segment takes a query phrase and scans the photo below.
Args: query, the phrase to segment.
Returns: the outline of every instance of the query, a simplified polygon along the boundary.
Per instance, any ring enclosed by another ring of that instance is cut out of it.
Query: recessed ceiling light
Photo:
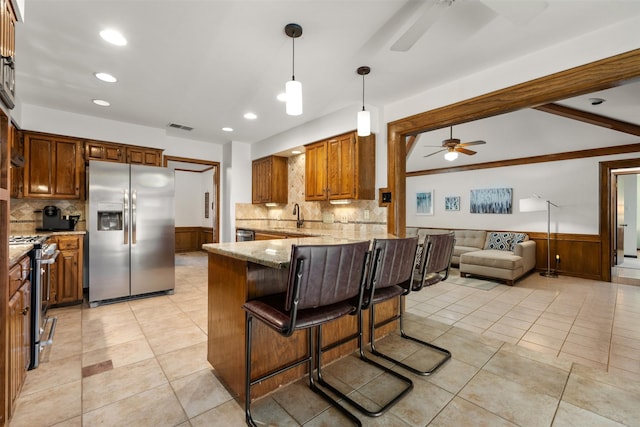
[[[97,78],[102,81],[106,82],[113,83],[117,82],[117,78],[107,73],[99,72],[98,72],[94,74],[96,78]]]
[[[127,40],[121,33],[116,30],[112,29],[107,29],[100,32],[100,36],[106,41],[112,44],[119,46],[123,46],[127,44]]]
[[[281,102],[286,102],[286,92],[285,94],[284,92],[277,95],[277,100]]]
[[[257,115],[251,112],[249,112],[244,114],[244,118],[249,120],[253,120],[257,119]]]
[[[110,103],[107,101],[99,99],[93,99],[92,102],[97,105],[107,107],[105,106],[110,106]]]
[[[234,129],[230,127],[223,127],[222,130],[226,132],[233,132]]]

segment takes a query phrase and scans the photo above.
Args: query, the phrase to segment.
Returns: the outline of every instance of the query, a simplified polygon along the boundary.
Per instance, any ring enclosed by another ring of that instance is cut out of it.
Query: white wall
[[[543,212],[519,212],[519,199],[531,197],[535,194],[560,206],[551,208],[551,233],[599,234],[599,162],[637,157],[633,154],[624,155],[561,161],[432,175],[407,178],[407,207],[406,226],[418,226],[440,228],[503,230],[537,232],[547,232],[547,214]],[[513,214],[470,214],[470,190],[485,188],[513,188]],[[415,193],[434,190],[434,216],[416,215]],[[444,211],[444,196],[461,196],[461,211]]]
[[[235,203],[251,203],[252,199],[251,187],[252,183],[251,144],[234,141],[224,145],[224,160],[222,170],[225,184],[222,186],[221,221],[221,225],[220,242],[226,242],[235,241]]]
[[[202,173],[197,172],[175,171],[175,223],[176,227],[212,227],[214,210],[212,207],[215,200],[215,194],[213,191],[213,169]],[[205,193],[209,191],[209,204],[205,208]],[[209,210],[209,218],[205,218],[205,209]]]

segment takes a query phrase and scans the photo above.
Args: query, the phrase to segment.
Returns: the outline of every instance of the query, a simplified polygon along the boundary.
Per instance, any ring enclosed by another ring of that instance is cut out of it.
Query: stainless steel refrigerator
[[[172,293],[175,286],[174,269],[175,263],[174,172],[165,168],[97,161],[90,161],[88,170],[89,196],[87,223],[89,246],[89,303],[93,308],[103,301],[161,292]]]

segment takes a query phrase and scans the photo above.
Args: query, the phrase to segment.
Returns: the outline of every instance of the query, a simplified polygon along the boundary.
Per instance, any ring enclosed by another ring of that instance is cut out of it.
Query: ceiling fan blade
[[[458,147],[462,147],[469,146],[486,144],[486,141],[480,140],[475,140],[477,141],[472,141],[459,144]]]
[[[405,33],[396,40],[390,48],[390,50],[403,52],[409,50],[427,31],[440,17],[451,4],[453,2],[437,0],[425,0],[428,5],[422,13],[405,32]]]
[[[435,155],[444,151],[447,151],[447,149],[441,149],[443,150],[439,150],[430,154],[423,156],[425,157],[429,157]]]
[[[472,155],[476,154],[476,151],[466,149],[459,146],[455,148],[454,147],[454,151],[462,153],[468,155]]]

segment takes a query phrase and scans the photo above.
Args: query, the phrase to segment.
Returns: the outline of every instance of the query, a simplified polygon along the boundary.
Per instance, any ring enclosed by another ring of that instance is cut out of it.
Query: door
[[[174,193],[174,172],[166,168],[137,165],[131,165],[131,295],[136,295],[174,289],[175,285],[174,269],[175,261],[174,256],[175,246]]]
[[[110,162],[90,161],[89,166],[89,215],[87,219],[87,223],[89,246],[89,301],[92,302],[121,297],[130,295],[129,237],[128,224],[129,216],[124,207],[130,203],[129,186],[129,165]]]

